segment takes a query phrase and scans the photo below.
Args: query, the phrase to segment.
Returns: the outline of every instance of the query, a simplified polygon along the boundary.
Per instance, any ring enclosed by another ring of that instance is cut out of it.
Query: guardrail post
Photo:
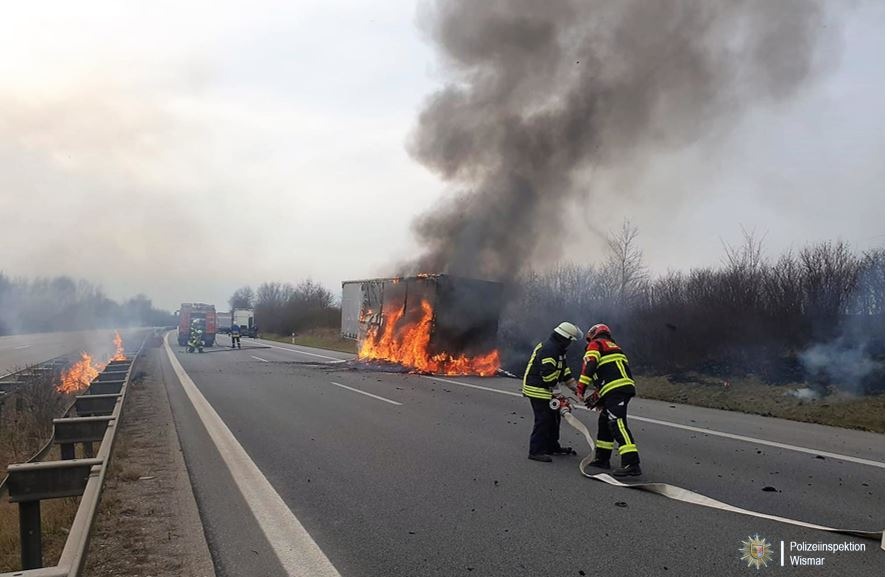
[[[36,501],[25,501],[19,503],[19,516],[21,551],[21,562],[23,570],[43,568],[42,555],[42,541],[40,507],[40,500]]]
[[[109,424],[116,417],[110,416],[95,416],[91,417],[68,417],[53,420],[53,442],[60,445],[62,460],[75,459],[75,448],[78,443],[82,443],[84,447],[84,453],[87,458],[94,457],[94,442],[101,442]]]
[[[16,464],[9,464],[8,469],[8,485],[10,501],[19,505],[19,514],[22,566],[24,570],[42,568],[42,543],[40,505],[41,500],[82,495],[93,468],[104,464],[103,459],[74,459],[74,460]]]

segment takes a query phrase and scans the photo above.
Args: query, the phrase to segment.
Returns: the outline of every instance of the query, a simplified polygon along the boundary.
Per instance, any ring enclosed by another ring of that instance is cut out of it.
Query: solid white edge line
[[[286,347],[282,347],[274,345],[264,345],[273,348],[288,351],[293,353],[300,354],[322,358],[334,361],[343,361],[337,358],[304,351],[299,350]]]
[[[398,406],[402,406],[402,403],[389,399],[355,388],[339,383],[331,381],[331,384],[348,390],[368,396],[376,399],[382,401]]]
[[[251,357],[252,358],[266,363],[271,362],[263,358],[252,355],[250,355]]]
[[[220,454],[243,497],[284,569],[290,577],[342,577],[240,444],[185,371],[164,337],[164,346],[176,376]]]
[[[715,436],[766,446],[846,461],[884,469],[886,463],[867,459],[787,444],[704,428],[692,426],[640,416],[633,415],[629,418],[635,420]],[[431,376],[423,376],[428,379],[512,396],[521,397],[520,393],[502,390]],[[577,406],[576,408],[588,410],[585,406]]]
[[[632,416],[632,419],[645,422],[716,436],[782,449],[851,462],[885,469],[885,463],[877,461],[819,450],[746,436],[686,425],[644,417]]]

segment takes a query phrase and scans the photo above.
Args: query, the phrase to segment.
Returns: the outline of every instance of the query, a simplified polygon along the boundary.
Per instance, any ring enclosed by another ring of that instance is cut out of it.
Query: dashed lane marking
[[[339,383],[335,382],[331,382],[331,384],[355,392],[361,394],[398,406],[402,406],[402,403],[364,391]]]
[[[342,361],[342,359],[318,354],[291,348],[286,347],[282,347],[274,345],[264,345],[272,348],[279,349],[298,354],[322,358],[338,362]]]

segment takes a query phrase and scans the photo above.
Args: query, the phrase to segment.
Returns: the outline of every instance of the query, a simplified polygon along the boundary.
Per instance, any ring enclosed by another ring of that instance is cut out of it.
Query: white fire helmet
[[[582,337],[582,331],[575,325],[569,322],[561,322],[554,330],[554,332],[572,341],[576,341]]]

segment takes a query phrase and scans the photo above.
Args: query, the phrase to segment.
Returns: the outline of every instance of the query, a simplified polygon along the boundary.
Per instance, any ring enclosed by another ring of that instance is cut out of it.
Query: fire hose
[[[594,459],[595,442],[594,438],[585,424],[572,414],[572,402],[581,402],[562,392],[554,397],[550,404],[551,408],[558,411],[566,422],[584,436],[591,449],[591,453],[580,461],[579,470],[583,476],[617,487],[635,489],[660,495],[675,500],[697,505],[770,520],[807,528],[881,541],[881,549],[885,548],[884,531],[868,531],[834,528],[740,508],[683,488],[665,483],[624,483],[605,473],[592,474],[587,471],[588,465]]]

